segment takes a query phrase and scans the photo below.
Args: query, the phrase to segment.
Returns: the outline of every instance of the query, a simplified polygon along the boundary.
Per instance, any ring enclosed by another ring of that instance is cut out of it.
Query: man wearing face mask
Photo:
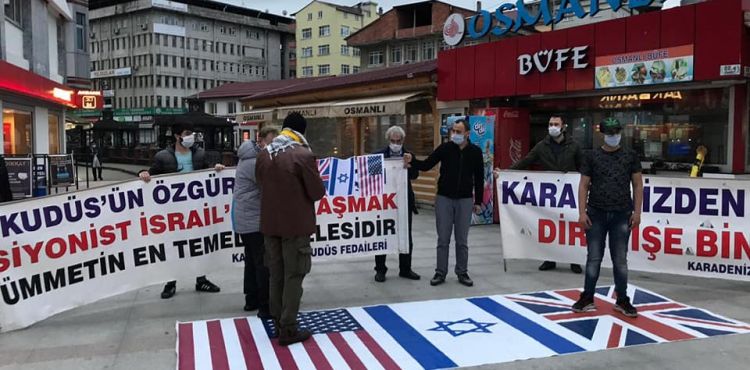
[[[429,283],[434,286],[444,283],[448,268],[449,246],[452,233],[455,229],[456,253],[456,261],[455,272],[460,283],[466,286],[472,286],[473,282],[468,273],[468,234],[471,221],[472,210],[476,213],[480,213],[483,199],[484,181],[484,167],[481,149],[469,141],[469,126],[466,120],[461,119],[455,122],[451,130],[451,141],[440,145],[423,161],[417,160],[409,153],[404,154],[404,163],[422,171],[428,171],[440,162],[441,165],[435,207],[436,226],[438,236],[436,273]]]
[[[582,151],[580,147],[570,136],[565,134],[567,126],[564,122],[562,115],[557,114],[550,117],[548,125],[548,136],[536,144],[532,150],[523,158],[511,166],[510,168],[514,170],[524,170],[534,164],[540,164],[543,171],[555,171],[564,172],[579,171],[581,165],[582,155]],[[557,268],[555,261],[545,261],[540,265],[539,270],[544,271]],[[575,273],[582,273],[581,266],[577,264],[571,264],[571,270]],[[495,178],[497,178],[499,169],[495,168]]]
[[[411,167],[408,171],[408,203],[409,243],[409,254],[403,253],[399,255],[399,276],[411,280],[419,280],[420,276],[411,269],[413,245],[412,234],[411,230],[412,226],[412,215],[417,213],[415,197],[412,187],[411,181],[417,179],[419,175],[419,171]],[[402,157],[406,154],[410,154],[403,146],[405,139],[405,132],[400,126],[392,126],[386,132],[385,136],[389,146],[373,154],[383,154],[385,159],[390,158]],[[383,282],[386,280],[385,275],[387,271],[386,262],[386,255],[379,255],[375,257],[376,264],[375,268],[376,274],[374,278],[376,282]]]
[[[145,182],[149,182],[152,175],[159,175],[173,173],[179,173],[190,172],[196,170],[202,170],[208,168],[209,164],[204,150],[193,146],[195,139],[192,125],[176,123],[170,128],[176,143],[156,153],[153,164],[149,170],[144,170],[139,173],[139,177]],[[197,291],[216,293],[220,291],[220,288],[208,280],[205,276],[197,277],[195,287]],[[164,299],[168,299],[174,296],[176,292],[176,281],[170,281],[165,286],[160,296]],[[219,172],[225,167],[220,164],[215,164],[214,169]]]
[[[599,131],[604,134],[604,145],[595,149],[585,157],[581,169],[581,176],[578,193],[579,207],[579,223],[586,229],[587,247],[588,252],[586,267],[584,289],[579,299],[572,307],[573,312],[584,312],[596,309],[594,302],[595,290],[605,249],[605,241],[608,237],[617,299],[614,309],[629,317],[637,317],[637,310],[632,305],[627,294],[627,253],[631,231],[640,224],[643,195],[642,171],[639,158],[635,151],[620,147],[622,126],[618,119],[606,118],[599,126]]]

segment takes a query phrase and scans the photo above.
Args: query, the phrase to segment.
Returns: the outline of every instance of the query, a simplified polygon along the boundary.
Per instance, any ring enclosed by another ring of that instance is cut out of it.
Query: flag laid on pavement
[[[471,366],[652,343],[658,343],[739,333],[750,333],[750,325],[723,317],[704,310],[675,302],[657,294],[631,285],[628,292],[639,311],[639,318],[627,318],[613,310],[613,287],[597,288],[596,311],[579,314],[571,313],[570,308],[581,292],[577,290],[565,290],[460,299],[416,302],[300,313],[299,323],[314,333],[311,340],[287,347],[279,346],[270,324],[254,317],[177,323],[177,370],[208,369],[434,369]]]

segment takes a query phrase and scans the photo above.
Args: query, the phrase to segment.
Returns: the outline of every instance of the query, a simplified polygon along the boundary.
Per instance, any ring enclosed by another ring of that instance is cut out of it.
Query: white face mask
[[[188,148],[192,147],[195,141],[195,137],[194,134],[193,134],[183,137],[182,138],[181,145],[186,148]]]
[[[395,144],[391,143],[390,145],[389,143],[389,147],[392,153],[400,153],[402,148],[402,145],[400,144]]]
[[[561,127],[557,126],[549,126],[548,129],[549,135],[554,138],[557,138],[562,132]]]
[[[604,140],[605,144],[611,147],[616,147],[620,144],[621,138],[621,134],[616,134],[612,135],[606,135],[604,136]]]
[[[453,134],[451,137],[451,139],[455,144],[460,145],[464,142],[465,138],[464,135],[458,134]]]

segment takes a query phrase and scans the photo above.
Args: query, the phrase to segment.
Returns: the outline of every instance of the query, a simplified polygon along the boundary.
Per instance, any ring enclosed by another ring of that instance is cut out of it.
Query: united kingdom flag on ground
[[[326,310],[300,313],[299,323],[313,332],[313,337],[304,343],[283,347],[272,336],[272,325],[255,317],[177,323],[177,370],[210,369],[437,369],[472,366],[646,344],[653,344],[721,335],[750,333],[750,325],[717,315],[708,311],[679,303],[647,290],[631,286],[628,292],[639,311],[638,318],[627,318],[613,310],[614,300],[612,287],[600,287],[595,298],[597,310],[585,313],[571,313],[570,308],[580,294],[580,290],[562,290],[483,297],[452,299]]]

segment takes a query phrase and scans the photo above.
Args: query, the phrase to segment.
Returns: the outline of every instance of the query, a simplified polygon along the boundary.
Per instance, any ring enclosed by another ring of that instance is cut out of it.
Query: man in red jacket
[[[281,133],[259,153],[256,162],[256,178],[261,190],[261,208],[260,229],[265,238],[265,261],[270,273],[269,290],[269,306],[279,337],[279,344],[284,345],[301,342],[310,338],[310,331],[298,328],[297,316],[303,290],[302,285],[304,278],[311,268],[311,256],[310,235],[316,231],[316,217],[314,203],[325,195],[325,189],[318,170],[316,159],[305,138],[306,120],[298,113],[291,113],[284,121]]]

